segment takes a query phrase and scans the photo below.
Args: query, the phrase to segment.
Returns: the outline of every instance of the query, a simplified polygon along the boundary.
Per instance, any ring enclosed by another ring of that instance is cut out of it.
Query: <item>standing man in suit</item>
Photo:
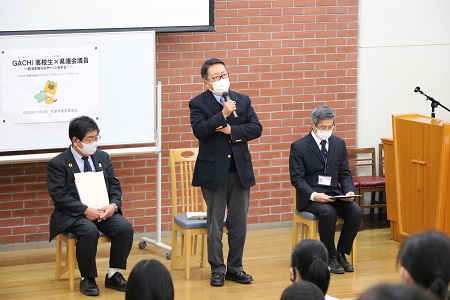
[[[215,58],[206,61],[201,69],[201,76],[208,89],[189,101],[191,125],[195,136],[199,141],[199,151],[194,171],[192,185],[201,187],[203,196],[207,204],[208,256],[212,274],[210,284],[214,286],[224,286],[224,278],[240,283],[250,283],[254,279],[243,270],[242,261],[247,229],[247,218],[251,186],[255,185],[255,180],[251,158],[247,142],[260,137],[262,133],[262,127],[252,106],[248,96],[229,90],[229,74],[223,61]],[[228,211],[226,223],[228,233],[229,252],[226,267],[224,263],[222,238],[223,232],[223,223],[226,208]],[[223,92],[229,92],[229,100],[222,98]]]
[[[94,120],[86,116],[81,116],[71,120],[69,127],[69,135],[72,145],[64,152],[49,161],[48,165],[47,184],[49,193],[54,203],[54,211],[51,216],[50,225],[50,241],[64,231],[72,233],[77,237],[76,250],[76,255],[82,279],[80,283],[80,291],[84,294],[90,296],[97,296],[100,292],[95,280],[97,276],[96,259],[99,230],[111,238],[110,261],[109,259],[110,268],[105,278],[105,287],[125,292],[126,288],[126,281],[119,270],[126,269],[127,258],[130,252],[133,240],[133,229],[131,225],[122,215],[122,193],[119,181],[115,177],[111,161],[107,153],[97,149],[97,143],[100,138],[98,126]],[[103,171],[110,204],[99,209],[89,207],[81,202],[75,185],[74,174],[89,171],[98,172]]]
[[[326,246],[329,256],[329,265],[331,273],[340,274],[347,272],[353,272],[354,268],[346,260],[345,254],[350,254],[353,242],[358,232],[362,219],[362,210],[354,201],[354,186],[348,165],[348,157],[346,145],[343,139],[332,135],[332,131],[335,125],[335,116],[333,110],[326,105],[317,107],[310,113],[311,133],[291,144],[289,166],[291,183],[296,189],[296,211],[304,211],[312,213],[319,218],[319,231],[320,239]],[[338,216],[345,220],[336,249],[334,241],[336,222]],[[337,196],[347,194],[348,198],[334,199],[330,196]]]

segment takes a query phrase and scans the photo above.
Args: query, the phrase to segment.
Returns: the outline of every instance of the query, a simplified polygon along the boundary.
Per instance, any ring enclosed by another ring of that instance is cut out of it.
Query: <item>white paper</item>
[[[187,219],[206,219],[207,217],[207,212],[204,212],[200,211],[198,212],[188,212],[186,213],[187,217]]]
[[[89,207],[92,207],[98,209],[107,205],[109,205],[109,200],[104,177],[103,171],[99,172],[93,172],[75,173],[75,184],[81,200],[81,202]]]

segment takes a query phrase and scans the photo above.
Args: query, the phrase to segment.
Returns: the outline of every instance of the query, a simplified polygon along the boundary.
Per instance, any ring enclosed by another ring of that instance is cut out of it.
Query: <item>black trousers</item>
[[[229,173],[226,184],[221,189],[215,190],[204,188],[202,186],[202,193],[207,205],[207,219],[208,237],[207,241],[208,253],[208,261],[211,267],[211,272],[224,274],[227,272],[234,273],[243,271],[243,267],[242,262],[247,230],[247,216],[249,207],[250,189],[245,189],[242,185],[237,173]],[[223,245],[222,241],[223,231],[223,223],[226,209],[228,213],[226,221],[226,225],[228,232],[228,240],[229,250],[227,258],[227,266],[225,266],[223,252]]]
[[[115,213],[114,215],[101,222],[91,221],[84,216],[79,219],[66,230],[77,236],[76,251],[76,255],[81,277],[96,278],[97,276],[96,257],[99,234],[98,231],[102,231],[105,235],[111,238],[111,243],[109,264],[110,268],[126,269],[127,259],[132,247],[134,231],[130,223],[119,213]]]
[[[362,210],[358,204],[353,201],[351,202],[336,200],[335,202],[327,203],[323,203],[310,201],[310,205],[303,210],[313,214],[319,218],[319,231],[320,239],[324,244],[327,249],[330,256],[335,256],[337,251],[344,254],[350,254],[353,242],[359,230],[363,215]],[[334,241],[336,228],[336,222],[338,216],[345,220],[341,232],[336,249]]]

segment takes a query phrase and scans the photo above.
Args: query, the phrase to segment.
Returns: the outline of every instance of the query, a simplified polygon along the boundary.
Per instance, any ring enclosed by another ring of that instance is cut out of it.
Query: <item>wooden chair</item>
[[[292,248],[297,244],[298,240],[298,226],[301,222],[301,236],[300,240],[307,239],[316,239],[316,236],[318,228],[318,224],[319,220],[314,214],[307,212],[298,212],[296,208],[296,190],[297,189],[293,188],[293,227],[292,244]],[[350,256],[351,256],[351,262],[354,267],[356,264],[356,240],[355,238],[352,248]],[[345,221],[341,218],[339,216],[335,225],[342,225]]]
[[[359,204],[362,208],[371,208],[371,219],[374,215],[374,208],[379,208],[379,218],[383,208],[386,208],[386,203],[383,198],[383,194],[385,193],[385,178],[382,176],[377,176],[375,158],[376,160],[375,152],[375,148],[371,147],[372,148],[348,148],[349,166],[353,177],[353,181],[359,183],[359,191],[362,196],[360,199]],[[371,192],[371,199],[370,204],[366,204],[364,194]],[[376,201],[376,192],[380,192],[380,198]]]
[[[385,177],[384,157],[384,148],[383,143],[379,143],[378,150],[378,164],[379,176],[384,177]]]
[[[69,284],[69,290],[72,291],[74,290],[74,273],[77,266],[76,252],[75,247],[77,239],[76,236],[69,232],[65,232],[60,234],[56,237],[56,261],[55,280],[57,281],[61,280],[61,276],[67,272],[68,272]],[[106,236],[99,230],[99,243],[111,242],[110,238]],[[66,245],[65,264],[63,265],[62,257],[63,259],[62,251],[63,241]]]
[[[195,162],[198,154],[198,148],[185,148],[183,149],[169,149],[170,160],[172,195],[172,241],[171,264],[171,269],[175,269],[178,264],[184,261],[185,267],[185,278],[190,279],[191,258],[197,258],[202,268],[206,265],[207,261],[206,256],[207,252],[206,248],[207,234],[207,219],[187,219],[186,212],[197,212],[199,211],[206,212],[207,208],[204,200],[198,193],[198,187],[193,187],[191,184]],[[178,249],[178,233],[181,233],[181,249]],[[201,244],[200,249],[198,249],[198,236],[201,236]],[[226,227],[223,231],[226,232]]]

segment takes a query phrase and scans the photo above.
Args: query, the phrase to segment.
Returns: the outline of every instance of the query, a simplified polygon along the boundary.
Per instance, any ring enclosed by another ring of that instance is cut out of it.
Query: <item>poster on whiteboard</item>
[[[98,50],[94,47],[76,47],[72,48],[51,48],[2,50],[0,54],[1,64],[0,74],[1,78],[1,119],[3,123],[18,124],[53,122],[61,122],[68,121],[77,116],[84,115],[97,116],[99,109],[99,77]]]

